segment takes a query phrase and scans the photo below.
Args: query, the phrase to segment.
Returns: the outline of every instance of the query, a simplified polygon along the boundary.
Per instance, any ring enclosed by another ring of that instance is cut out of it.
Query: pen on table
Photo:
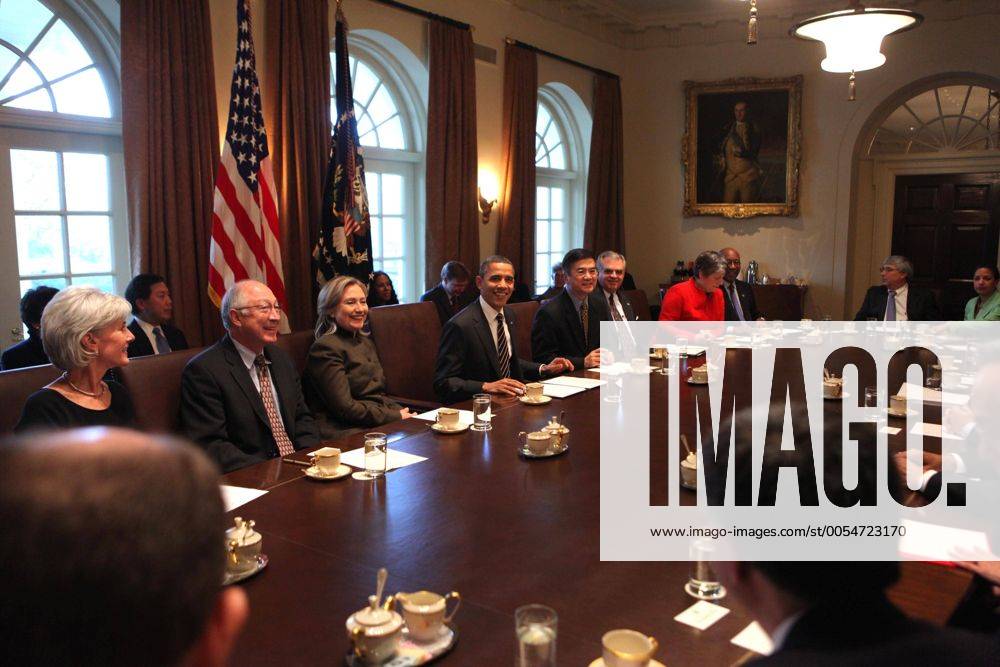
[[[312,465],[310,461],[303,461],[285,457],[285,458],[280,459],[284,462],[302,466],[309,467]]]

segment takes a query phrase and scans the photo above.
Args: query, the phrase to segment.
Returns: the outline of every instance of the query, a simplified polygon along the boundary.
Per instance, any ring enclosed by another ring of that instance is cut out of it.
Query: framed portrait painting
[[[790,78],[772,79],[743,78],[717,82],[685,82],[686,120],[684,147],[685,189],[684,216],[721,216],[729,218],[746,218],[754,216],[797,216],[799,207],[799,173],[800,159],[802,75]]]

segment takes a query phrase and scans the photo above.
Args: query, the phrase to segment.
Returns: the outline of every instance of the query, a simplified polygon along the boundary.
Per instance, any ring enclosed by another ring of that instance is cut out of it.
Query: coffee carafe
[[[751,260],[748,265],[745,279],[747,283],[752,284],[757,284],[758,280],[757,281],[759,269],[756,260]]]

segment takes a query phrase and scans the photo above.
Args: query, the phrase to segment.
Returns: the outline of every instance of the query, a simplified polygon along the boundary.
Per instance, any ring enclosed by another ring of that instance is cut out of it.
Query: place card
[[[267,493],[266,490],[255,489],[226,485],[220,485],[220,489],[224,503],[225,511],[228,512],[254,500]]]
[[[773,643],[771,639],[758,622],[754,621],[732,638],[731,643],[751,651],[764,655],[770,655],[773,649]]]
[[[387,471],[407,466],[427,460],[428,458],[391,449],[389,449],[386,467]],[[342,453],[341,458],[341,463],[349,465],[356,468],[365,469],[364,454],[364,447],[362,447]]]
[[[705,630],[729,613],[729,609],[720,606],[703,600],[700,600],[673,618],[675,620],[700,630]]]

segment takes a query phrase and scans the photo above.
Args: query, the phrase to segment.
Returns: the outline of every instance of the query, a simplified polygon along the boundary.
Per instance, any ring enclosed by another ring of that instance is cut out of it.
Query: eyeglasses
[[[263,304],[239,307],[235,310],[246,311],[253,311],[260,314],[270,314],[272,311],[280,315],[282,311],[280,304],[275,303],[271,304]]]

